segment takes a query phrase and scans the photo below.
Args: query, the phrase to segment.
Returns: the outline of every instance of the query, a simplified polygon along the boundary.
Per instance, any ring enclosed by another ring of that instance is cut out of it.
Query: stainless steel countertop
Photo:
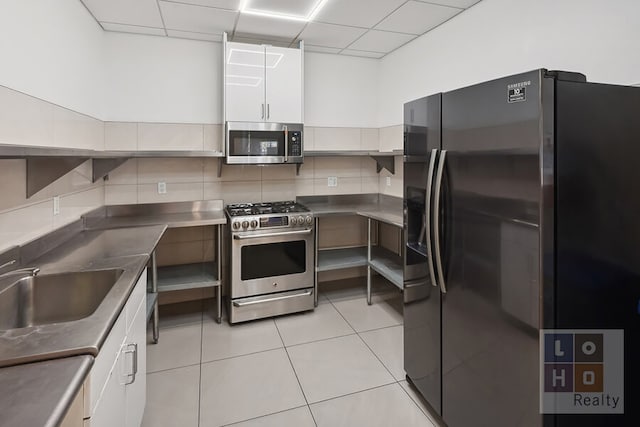
[[[83,354],[96,356],[127,300],[154,249],[165,230],[165,225],[122,229],[98,231],[82,231],[59,246],[29,263],[41,268],[40,275],[63,272],[120,269],[125,270],[94,313],[87,317],[76,321],[28,327],[0,332],[0,367]]]
[[[161,203],[126,205],[114,205],[101,207],[83,216],[85,229],[106,229],[143,226],[161,224],[166,224],[168,228],[174,228],[213,225],[226,224],[227,220],[223,210],[223,200],[206,200],[205,201]]]
[[[317,196],[306,196],[298,197],[297,201],[301,203],[312,211],[315,217],[321,217],[343,215],[358,215],[370,218],[398,227],[403,227],[403,202],[401,198],[394,197],[376,194],[361,194],[357,195]]]
[[[75,396],[80,389],[93,364],[94,357],[85,355],[40,362],[33,364],[21,365],[0,369],[0,389],[3,393],[0,397],[0,427],[33,426],[53,427],[58,426],[65,416]]]

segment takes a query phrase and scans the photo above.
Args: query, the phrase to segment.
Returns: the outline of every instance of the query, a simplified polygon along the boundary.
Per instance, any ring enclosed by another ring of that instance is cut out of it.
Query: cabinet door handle
[[[265,103],[261,104],[261,119],[264,119],[265,117],[265,104],[263,104]]]
[[[271,104],[267,103],[267,119],[271,118],[270,117],[270,105]]]
[[[127,345],[127,349],[123,352],[126,358],[126,354],[133,354],[132,365],[132,373],[126,375],[127,378],[131,378],[132,379],[124,384],[127,385],[134,383],[136,379],[136,375],[138,371],[138,347],[137,343],[131,343]]]

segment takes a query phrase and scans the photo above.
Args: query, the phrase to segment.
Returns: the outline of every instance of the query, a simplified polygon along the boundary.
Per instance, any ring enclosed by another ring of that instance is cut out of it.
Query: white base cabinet
[[[88,380],[85,384],[85,427],[111,427],[116,426],[137,427],[141,426],[146,400],[146,298],[147,270],[145,269],[135,287],[96,359]]]

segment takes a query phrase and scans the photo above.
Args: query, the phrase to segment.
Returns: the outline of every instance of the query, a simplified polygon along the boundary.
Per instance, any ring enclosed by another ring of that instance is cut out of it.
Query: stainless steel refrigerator
[[[404,105],[405,306],[404,337],[405,370],[409,381],[418,389],[436,415],[450,427],[585,426],[640,426],[640,167],[640,88],[588,83],[582,74],[541,69],[415,100]],[[540,411],[541,363],[540,331],[554,329],[624,329],[624,414],[544,414]]]

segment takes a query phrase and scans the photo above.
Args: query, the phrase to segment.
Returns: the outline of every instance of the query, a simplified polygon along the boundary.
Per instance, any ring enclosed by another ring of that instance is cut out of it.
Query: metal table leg
[[[158,295],[158,285],[157,268],[156,251],[154,250],[151,255],[152,263],[152,292],[156,294],[156,300],[154,304],[153,312],[152,317],[153,341],[154,344],[158,343],[159,339],[159,318]]]
[[[367,221],[367,304],[370,305],[372,304],[371,299],[371,269],[370,265],[371,261],[371,247],[372,243],[371,234],[371,218],[368,218]]]
[[[315,216],[314,244],[314,306],[317,307],[318,305],[318,250],[319,246],[318,242],[319,230],[319,218]]]
[[[219,224],[217,227],[217,251],[216,255],[217,261],[217,267],[218,283],[216,297],[217,311],[217,315],[216,320],[220,325],[222,318],[222,305],[221,301],[222,297],[222,241],[223,224]]]

